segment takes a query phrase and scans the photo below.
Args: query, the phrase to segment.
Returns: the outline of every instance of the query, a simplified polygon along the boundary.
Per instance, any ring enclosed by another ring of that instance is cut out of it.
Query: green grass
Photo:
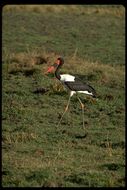
[[[2,42],[3,42],[2,53],[2,175],[2,186],[5,187],[125,187],[125,67],[125,28],[124,9],[117,8],[117,13],[112,11],[117,7],[91,7],[76,6],[70,9],[70,13],[64,6],[65,10],[61,12],[51,7],[42,12],[41,6],[32,8],[32,10],[28,5],[27,9],[23,6],[19,12],[17,8],[13,9],[3,9]],[[72,97],[71,104],[68,112],[64,117],[59,128],[56,127],[60,117],[66,105],[69,95],[54,78],[54,75],[45,76],[44,73],[49,65],[54,62],[58,55],[64,56],[65,63],[61,71],[65,73],[75,74],[79,76],[83,81],[87,81],[96,89],[98,98],[94,104],[88,97],[80,96],[85,105],[85,132],[82,128],[82,121],[81,108],[76,97]],[[33,92],[38,88],[45,88],[49,90],[43,94]],[[36,61],[38,56],[47,60],[47,64],[40,64]]]
[[[26,51],[26,47],[29,46],[32,48],[36,47],[36,46],[45,48],[50,51],[54,51],[62,55],[72,54],[77,47],[78,51],[78,56],[85,58],[89,58],[90,60],[99,61],[103,63],[114,64],[119,64],[123,65],[125,61],[125,51],[122,50],[125,46],[124,35],[125,31],[123,27],[125,21],[123,18],[124,14],[122,17],[118,17],[115,15],[106,14],[100,15],[99,13],[89,14],[82,14],[82,12],[78,14],[73,14],[69,13],[67,14],[63,13],[59,14],[55,14],[50,12],[45,13],[31,12],[30,13],[23,11],[6,12],[5,15],[3,10],[3,30],[5,31],[3,34],[3,46],[6,42],[6,47],[12,51]],[[112,56],[112,59],[109,57]],[[121,36],[118,35],[121,34]]]

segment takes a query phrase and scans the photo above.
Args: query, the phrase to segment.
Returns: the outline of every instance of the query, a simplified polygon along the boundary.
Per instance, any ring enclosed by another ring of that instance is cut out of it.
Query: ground
[[[125,11],[123,6],[88,6],[78,5],[72,6],[25,6],[21,6],[4,6],[2,14],[2,118],[2,187],[125,187]],[[93,102],[88,96],[81,95],[80,97],[85,105],[85,130],[82,129],[82,114],[80,105],[75,95],[72,98],[68,113],[64,117],[59,128],[56,127],[59,121],[61,115],[65,108],[69,95],[68,93],[55,78],[54,74],[46,75],[44,74],[49,65],[53,64],[58,56],[64,57],[65,63],[62,67],[61,72],[75,75],[91,85],[97,90],[97,100]]]

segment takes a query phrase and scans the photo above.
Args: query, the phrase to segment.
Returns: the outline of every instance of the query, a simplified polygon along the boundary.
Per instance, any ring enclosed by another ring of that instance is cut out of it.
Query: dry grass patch
[[[107,14],[111,14],[115,16],[120,17],[125,15],[125,10],[124,6],[118,5],[119,6],[114,5],[110,6],[106,5],[102,5],[98,6],[93,5],[89,6],[91,5],[41,5],[43,6],[37,5],[8,5],[4,6],[4,11],[27,11],[39,13],[44,12],[44,13],[49,12],[61,13],[65,12],[66,13],[83,14],[98,14],[102,15]]]
[[[36,140],[38,137],[36,133],[30,132],[31,133],[27,132],[17,132],[14,134],[9,134],[11,133],[5,134],[7,135],[3,137],[3,142],[9,144],[21,142],[24,143],[22,142],[27,142],[32,140]]]
[[[24,69],[29,69],[28,72],[32,70],[34,73],[34,69],[36,69],[36,65],[40,65],[42,67],[38,68],[43,71],[41,72],[44,73],[44,72],[49,65],[53,64],[55,60],[60,56],[58,54],[57,56],[54,52],[52,53],[47,52],[44,50],[37,49],[37,48],[32,51],[30,51],[27,47],[27,51],[25,52],[16,53],[12,53],[7,51],[3,51],[3,59],[2,61],[7,63],[7,72],[13,74],[17,73],[18,72],[22,72],[26,70]]]
[[[73,71],[73,75],[74,73],[77,74],[87,76],[96,80],[101,83],[107,83],[107,84],[111,82],[111,81],[118,82],[122,80],[124,83],[125,79],[125,67],[123,66],[118,66],[120,65],[113,67],[115,66],[103,64],[98,62],[92,62],[88,60],[84,60],[78,57],[77,56],[73,58],[73,56],[67,59],[67,64],[65,63],[64,67],[67,71],[70,70],[70,74],[72,69]]]
[[[11,54],[10,61],[12,63],[17,63],[21,66],[26,67],[30,67],[35,65],[44,64],[42,63],[47,63],[48,59],[49,58],[45,56],[38,53],[32,52],[31,54],[29,53],[15,53]]]
[[[91,62],[90,60],[79,58],[77,55],[77,50],[75,50],[75,52],[71,55],[64,58],[65,62],[65,63],[61,70],[61,73],[66,73],[74,75],[78,75],[85,80],[85,76],[89,81],[92,80],[96,81],[101,84],[114,84],[112,85],[119,84],[121,80],[124,84],[125,78],[125,68],[126,67],[117,65],[118,66],[107,65],[102,63],[96,62]],[[14,74],[18,72],[23,72],[27,76],[31,75],[38,69],[42,72],[42,76],[50,65],[51,66],[60,55],[59,55],[54,52],[47,52],[47,51],[36,48],[35,50],[31,51],[27,48],[27,52],[15,53],[11,53],[9,54],[4,52],[4,56],[3,56],[5,61],[8,62],[8,73]],[[53,92],[59,91],[63,91],[63,88],[61,84],[60,84],[56,81],[52,87],[51,88]]]

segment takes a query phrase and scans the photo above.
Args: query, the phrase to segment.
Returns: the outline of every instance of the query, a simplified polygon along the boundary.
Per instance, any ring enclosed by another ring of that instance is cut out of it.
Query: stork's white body
[[[65,82],[74,82],[75,80],[75,76],[74,76],[67,74],[63,74],[61,75],[60,76],[60,81]]]
[[[65,86],[64,82],[75,82],[75,76],[68,74],[64,74],[60,75],[60,80],[64,85],[68,90],[67,86]],[[89,95],[93,95],[90,91],[89,93],[86,89],[86,91],[71,91],[70,96],[74,96],[73,95],[77,93],[75,92],[79,93],[83,93]]]

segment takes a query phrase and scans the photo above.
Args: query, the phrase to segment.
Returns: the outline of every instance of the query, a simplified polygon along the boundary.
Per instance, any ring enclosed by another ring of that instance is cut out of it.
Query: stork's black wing
[[[85,83],[80,80],[77,79],[77,80],[73,82],[69,81],[65,82],[65,84],[70,90],[75,91],[88,91],[88,92],[93,94],[93,96],[96,96],[96,92],[94,88],[88,84]]]

